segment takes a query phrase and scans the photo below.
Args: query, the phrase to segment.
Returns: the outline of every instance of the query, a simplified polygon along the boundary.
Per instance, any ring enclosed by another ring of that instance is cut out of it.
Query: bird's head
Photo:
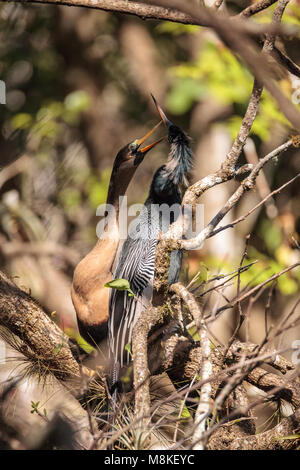
[[[153,95],[151,95],[161,119],[168,131],[168,140],[170,144],[170,151],[167,163],[161,168],[161,175],[167,187],[171,183],[176,185],[182,183],[186,186],[187,185],[186,174],[192,169],[193,155],[189,143],[189,139],[181,129],[170,121],[156,100]]]
[[[114,166],[116,171],[117,168],[119,171],[134,170],[141,164],[146,154],[159,143],[165,138],[163,137],[148,145],[144,146],[143,145],[145,142],[159,126],[161,123],[161,121],[157,124],[148,132],[141,138],[137,139],[132,142],[128,144],[120,150],[116,158]]]
[[[151,93],[151,96],[153,100],[157,110],[160,116],[162,121],[166,127],[168,131],[168,139],[171,144],[183,136],[187,139],[185,135],[181,129],[170,121],[158,103],[153,95]]]

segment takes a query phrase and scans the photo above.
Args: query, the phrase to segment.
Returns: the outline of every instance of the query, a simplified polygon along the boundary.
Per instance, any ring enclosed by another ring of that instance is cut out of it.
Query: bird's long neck
[[[176,126],[172,125],[169,129],[169,141],[171,145],[170,152],[166,164],[157,171],[153,179],[150,191],[150,197],[162,201],[167,199],[171,202],[178,202],[178,198],[181,192],[178,188],[182,185],[187,185],[186,176],[192,166],[193,156],[189,145],[189,141],[186,135]]]
[[[182,195],[181,186],[187,184],[186,176],[192,165],[192,156],[190,148],[188,146],[180,147],[171,145],[171,151],[167,163],[158,169],[153,178],[149,194],[149,198],[156,203],[166,203],[170,205],[176,203],[181,203],[181,199]]]
[[[186,184],[186,177],[187,173],[191,170],[193,159],[192,153],[187,136],[178,128],[175,126],[173,126],[173,134],[175,128],[175,136],[169,137],[170,143],[171,145],[167,163],[165,165],[166,179],[170,181],[175,185],[182,184]]]
[[[124,168],[120,168],[120,165],[117,165],[115,160],[110,180],[109,185],[106,203],[106,207],[107,211],[103,233],[106,232],[105,237],[99,237],[95,246],[92,251],[93,255],[99,256],[97,255],[103,251],[103,244],[107,238],[111,241],[110,254],[114,262],[115,250],[116,252],[120,238],[119,227],[120,198],[125,195],[127,189],[136,169],[135,167]]]
[[[125,195],[130,182],[137,168],[133,167],[131,168],[127,168],[126,170],[122,170],[114,168],[111,175],[106,203],[114,208],[114,212],[117,220],[119,215],[120,205],[119,207],[120,202],[120,198]]]

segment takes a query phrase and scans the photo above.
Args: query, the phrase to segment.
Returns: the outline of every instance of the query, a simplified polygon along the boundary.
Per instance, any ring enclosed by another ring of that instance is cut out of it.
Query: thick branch
[[[271,373],[263,369],[258,367],[250,372],[247,376],[246,380],[250,383],[263,391],[268,392],[276,387],[279,389],[279,390],[276,396],[285,400],[292,404],[296,408],[300,408],[300,384],[295,381],[289,382],[291,383],[286,383],[281,377]]]
[[[0,272],[0,324],[6,327],[24,341],[25,345],[29,347],[37,361],[61,380],[67,380],[80,378],[80,374],[79,367],[72,354],[65,335],[59,328],[45,313],[31,297],[15,285],[11,280],[6,277],[4,273]],[[23,354],[27,355],[25,349]]]
[[[123,13],[133,15],[145,19],[167,20],[168,21],[178,22],[184,24],[194,24],[202,26],[208,25],[204,21],[198,20],[190,16],[175,9],[151,5],[143,2],[123,0],[27,0],[26,3],[34,3],[51,4],[89,8],[118,13]],[[24,3],[23,1],[15,0],[16,3]],[[7,2],[11,0],[3,0]]]
[[[299,433],[300,419],[300,408],[295,413],[295,414],[281,420],[279,424],[270,430],[256,435],[237,437],[233,436],[230,431],[230,427],[220,428],[210,439],[208,448],[211,450],[259,450],[279,450],[294,449],[299,446],[299,438],[291,439],[293,440],[287,439],[287,436],[292,436]]]
[[[248,7],[243,10],[238,16],[244,18],[245,18],[249,17],[267,8],[276,2],[278,0],[262,0],[252,4]]]
[[[203,26],[212,26],[210,18],[206,13],[206,8],[199,6],[196,16],[180,11],[175,7],[170,6],[152,5],[147,2],[140,1],[116,0],[26,0],[13,0],[17,3],[50,4],[77,7],[82,7],[117,13],[129,14],[144,19],[162,20],[185,24]],[[252,8],[253,12],[249,13],[247,8],[244,14],[234,17],[235,24],[240,24],[240,28],[255,34],[260,34],[274,31],[273,27],[265,24],[261,25],[253,23],[247,23],[242,20],[266,8],[277,0],[265,0],[259,3],[256,9]],[[285,25],[279,29],[276,29],[277,33],[282,32],[293,34],[290,25]],[[2,0],[9,3],[12,0]]]
[[[205,431],[206,425],[206,421],[205,419],[209,411],[212,389],[209,379],[212,374],[212,369],[210,341],[208,335],[205,323],[202,319],[199,307],[193,295],[181,284],[178,283],[171,286],[170,290],[174,292],[181,297],[188,307],[194,319],[200,337],[201,353],[201,357],[202,361],[198,368],[201,370],[201,379],[204,383],[201,389],[199,403],[195,415],[195,429],[193,435],[193,450],[204,450],[204,444],[202,441],[202,437]]]
[[[160,321],[161,315],[158,309],[149,307],[149,309],[144,310],[140,316],[133,330],[132,342],[133,358],[134,387],[135,389],[135,413],[138,420],[138,427],[141,433],[146,431],[149,424],[150,414],[150,401],[149,382],[150,374],[148,366],[148,334],[152,326],[153,326]]]

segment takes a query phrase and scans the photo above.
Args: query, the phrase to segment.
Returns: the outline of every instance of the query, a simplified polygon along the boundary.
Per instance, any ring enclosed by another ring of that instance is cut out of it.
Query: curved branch
[[[79,366],[73,356],[68,344],[68,339],[61,329],[52,321],[35,301],[26,293],[17,287],[5,274],[0,271],[0,324],[7,328],[21,339],[30,350],[37,362],[41,364],[60,380],[67,381],[75,379],[80,379],[80,373]],[[26,355],[26,349],[23,354]]]
[[[300,424],[300,408],[294,414],[281,420],[279,424],[270,430],[259,434],[249,436],[245,436],[233,438],[230,427],[221,427],[210,439],[208,447],[211,450],[215,449],[222,450],[226,449],[227,450],[275,450],[296,449],[299,445],[300,437],[297,438]],[[294,435],[296,436],[293,440],[289,438]]]
[[[144,20],[162,20],[191,25],[205,26],[210,27],[212,25],[208,15],[206,14],[207,8],[199,6],[196,16],[180,11],[176,7],[151,4],[145,1],[111,0],[26,0],[26,3],[22,0],[14,0],[15,3],[52,4],[57,5],[89,8],[116,13],[120,13],[132,15],[140,18]],[[233,17],[236,24],[238,23],[249,32],[256,34],[260,34],[275,31],[270,25],[249,24],[242,20],[254,14],[267,8],[278,0],[264,0],[243,10],[240,15]],[[285,25],[276,30],[286,34],[288,31],[292,34],[292,29]],[[2,0],[5,2],[11,2],[11,0]],[[212,11],[218,9],[212,7]]]
[[[262,0],[261,1],[257,1],[257,2],[252,4],[248,7],[243,10],[238,16],[243,18],[247,18],[257,13],[266,9],[277,1],[278,0]]]
[[[276,388],[279,390],[276,396],[287,401],[292,404],[296,408],[300,408],[300,384],[295,381],[295,380],[288,383],[280,377],[265,370],[259,367],[257,367],[248,374],[246,378],[247,382],[266,392],[268,392]]]
[[[257,163],[250,174],[241,184],[218,213],[214,217],[211,221],[194,239],[188,240],[182,240],[178,241],[178,246],[182,249],[191,250],[200,248],[205,240],[210,237],[211,233],[228,212],[236,205],[246,191],[253,188],[257,177],[260,171],[268,162],[284,152],[293,145],[292,140],[289,140],[268,154]],[[169,236],[167,233],[165,237]]]

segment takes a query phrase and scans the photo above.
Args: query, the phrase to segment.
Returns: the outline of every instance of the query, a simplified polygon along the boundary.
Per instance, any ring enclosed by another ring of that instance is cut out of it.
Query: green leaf
[[[40,402],[40,401],[37,402],[31,401],[31,408],[32,406],[31,414],[34,414],[35,412],[38,413],[38,406]]]
[[[182,410],[180,418],[184,419],[188,419],[192,416],[191,415],[186,405],[184,405]],[[181,403],[183,402],[182,400]]]
[[[104,287],[107,287],[122,291],[127,291],[129,296],[131,297],[135,297],[135,295],[132,290],[131,290],[129,281],[125,279],[119,278],[120,279],[115,279],[105,284],[104,283]]]
[[[127,343],[124,348],[124,350],[128,352],[132,358],[131,343]]]
[[[76,340],[81,349],[82,349],[88,354],[92,353],[92,352],[96,349],[87,342],[79,335],[77,335],[76,338]]]

